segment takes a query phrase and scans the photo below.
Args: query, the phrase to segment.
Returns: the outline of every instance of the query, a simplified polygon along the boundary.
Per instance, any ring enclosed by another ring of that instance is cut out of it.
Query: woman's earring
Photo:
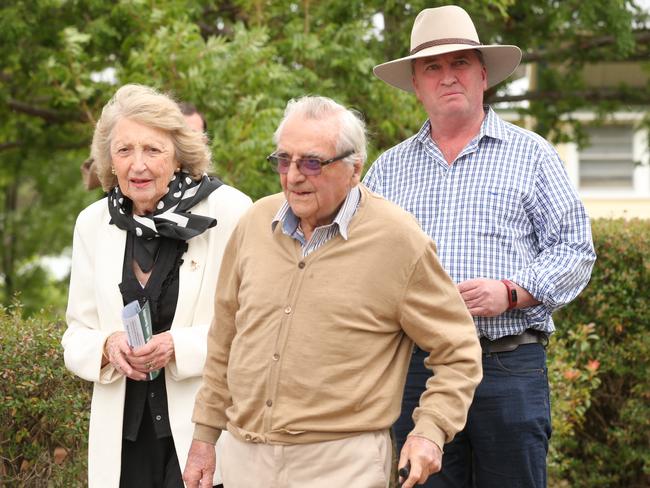
[[[175,173],[179,173],[181,170],[180,166],[179,166],[175,168]]]
[[[111,173],[112,175],[116,175],[116,172],[114,167],[112,165],[111,168]]]

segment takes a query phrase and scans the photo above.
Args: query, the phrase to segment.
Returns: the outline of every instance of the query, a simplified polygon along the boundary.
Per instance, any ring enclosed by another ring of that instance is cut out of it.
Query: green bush
[[[77,379],[65,369],[60,339],[65,326],[60,322],[50,319],[43,313],[27,319],[23,318],[21,308],[16,306],[8,309],[0,306],[0,426],[0,486],[41,487],[85,486],[86,476],[86,452],[88,417],[90,406],[90,384]]]
[[[650,332],[650,221],[598,220],[593,223],[594,241],[598,257],[589,286],[574,302],[556,314],[558,342],[569,345],[569,349],[558,348],[559,363],[568,350],[573,357],[582,352],[582,369],[575,367],[572,374],[552,376],[552,388],[561,389],[572,382],[597,381],[574,389],[578,394],[574,399],[576,416],[570,420],[572,433],[567,436],[560,429],[558,439],[552,439],[555,474],[564,479],[567,486],[578,488],[615,487],[633,488],[650,486],[650,390],[649,386]],[[597,334],[598,340],[586,340],[584,324],[590,324],[587,335]],[[552,413],[557,414],[557,404]]]

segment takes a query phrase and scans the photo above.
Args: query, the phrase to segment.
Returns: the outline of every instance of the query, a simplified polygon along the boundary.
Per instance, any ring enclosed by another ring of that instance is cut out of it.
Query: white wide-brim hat
[[[384,63],[374,67],[373,72],[379,78],[389,84],[406,91],[413,91],[411,61],[418,58],[429,57],[462,50],[475,49],[482,52],[487,72],[487,83],[488,89],[510,76],[520,63],[522,52],[516,45],[481,45],[474,24],[466,11],[458,6],[450,5],[436,8],[429,8],[420,12],[416,18],[411,33],[411,48],[410,55],[402,58]]]

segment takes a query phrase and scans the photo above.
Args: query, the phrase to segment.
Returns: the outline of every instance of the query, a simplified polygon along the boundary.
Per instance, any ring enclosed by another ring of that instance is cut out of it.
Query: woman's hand
[[[165,367],[174,357],[174,345],[172,335],[168,332],[164,332],[152,336],[151,340],[144,345],[135,350],[130,350],[127,358],[130,364],[138,371],[144,373],[148,373]]]
[[[112,365],[119,372],[134,380],[142,380],[146,379],[146,374],[136,369],[129,359],[132,352],[128,343],[126,331],[119,331],[111,334],[106,341],[104,348],[104,355],[108,360]]]

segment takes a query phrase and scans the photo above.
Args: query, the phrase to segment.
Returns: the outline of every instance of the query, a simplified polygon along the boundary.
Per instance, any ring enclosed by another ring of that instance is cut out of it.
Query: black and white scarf
[[[118,186],[114,187],[108,194],[108,202],[111,219],[110,223],[125,231],[132,233],[135,237],[135,258],[143,271],[148,272],[154,264],[160,243],[158,237],[164,237],[176,240],[186,241],[202,233],[217,224],[216,218],[193,214],[189,210],[204,199],[223,184],[219,179],[203,175],[201,180],[195,181],[185,172],[174,173],[168,187],[168,191],[158,203],[153,213],[140,216],[132,213],[133,205],[131,200],[123,194]]]

